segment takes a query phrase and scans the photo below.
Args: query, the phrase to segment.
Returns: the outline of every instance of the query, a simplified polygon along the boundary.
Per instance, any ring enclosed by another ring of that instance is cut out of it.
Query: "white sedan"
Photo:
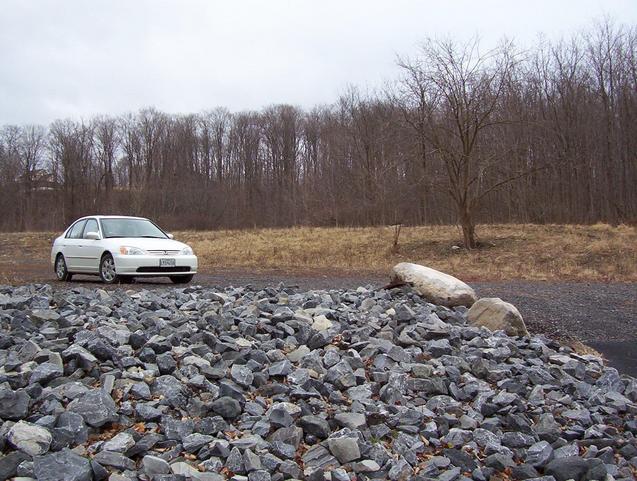
[[[64,281],[70,280],[74,274],[99,275],[104,283],[129,282],[135,277],[151,277],[168,276],[173,283],[189,283],[198,269],[198,261],[190,246],[172,239],[172,235],[165,232],[148,219],[136,217],[112,216],[94,216],[82,217],[76,221],[59,237],[55,239],[51,253],[51,261],[58,279]]]

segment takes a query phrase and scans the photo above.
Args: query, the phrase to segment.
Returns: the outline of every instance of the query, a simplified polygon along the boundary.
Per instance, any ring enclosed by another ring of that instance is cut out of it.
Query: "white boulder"
[[[462,306],[470,307],[477,299],[475,292],[469,285],[454,277],[444,273],[421,265],[410,263],[399,263],[393,267],[391,275],[391,284],[397,284],[408,283],[413,285],[415,291],[432,303],[449,307]]]
[[[483,326],[492,331],[501,330],[505,331],[507,335],[514,336],[527,336],[529,335],[523,319],[521,315],[515,306],[506,302],[499,298],[481,298],[473,304],[467,313],[467,320],[474,326]]]

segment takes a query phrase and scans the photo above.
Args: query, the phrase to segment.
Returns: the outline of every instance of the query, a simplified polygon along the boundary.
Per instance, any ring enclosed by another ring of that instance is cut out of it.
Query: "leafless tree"
[[[406,74],[401,83],[406,99],[418,113],[412,122],[418,132],[435,150],[435,154],[442,159],[447,173],[449,185],[448,191],[456,204],[459,221],[463,231],[464,245],[468,248],[476,248],[475,223],[474,213],[480,202],[487,194],[515,177],[494,182],[489,178],[489,170],[501,164],[503,159],[494,158],[484,144],[485,132],[509,120],[498,115],[498,107],[512,78],[517,59],[511,43],[507,43],[482,54],[477,38],[463,45],[453,41],[429,39],[422,45],[419,56],[414,60],[402,59],[398,63]],[[421,156],[425,155],[426,146],[422,148]]]
[[[460,223],[465,246],[477,246],[475,223],[511,222],[614,223],[637,221],[637,77],[637,29],[603,21],[590,30],[557,42],[543,41],[520,57],[508,42],[482,53],[476,42],[426,41],[415,57],[399,59],[400,76],[381,93],[349,88],[332,103],[306,110],[290,105],[274,105],[258,111],[234,112],[219,108],[191,114],[169,114],[150,108],[117,117],[97,117],[89,121],[58,120],[47,126],[5,126],[0,129],[0,230],[55,229],[79,215],[91,212],[112,212],[150,216],[173,229],[233,228],[304,225],[368,225]]]

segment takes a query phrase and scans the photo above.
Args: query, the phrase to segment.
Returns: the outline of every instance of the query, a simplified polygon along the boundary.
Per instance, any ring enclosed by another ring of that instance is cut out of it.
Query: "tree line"
[[[89,120],[57,120],[49,125],[6,125],[0,131],[0,231],[58,229],[79,216],[91,213],[145,215],[172,229],[206,229],[313,225],[322,226],[457,223],[463,227],[465,245],[476,246],[475,222],[588,223],[598,222],[625,223],[637,220],[637,29],[604,21],[588,31],[558,42],[541,41],[532,50],[522,51],[507,41],[485,52],[476,39],[465,43],[428,38],[414,56],[398,58],[396,79],[380,92],[367,93],[350,86],[333,104],[304,109],[290,105],[273,105],[258,111],[231,112],[223,107],[195,114],[169,114],[150,107],[122,116],[98,116]]]

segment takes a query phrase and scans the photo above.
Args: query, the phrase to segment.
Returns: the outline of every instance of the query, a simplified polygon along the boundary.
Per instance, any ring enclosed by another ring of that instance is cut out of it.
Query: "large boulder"
[[[391,284],[412,284],[415,291],[432,303],[449,307],[460,306],[465,306],[470,307],[476,300],[476,295],[473,289],[465,283],[454,277],[436,270],[421,265],[410,263],[399,263],[393,267],[391,274]]]
[[[499,298],[481,298],[473,304],[467,313],[467,320],[474,326],[483,326],[492,331],[501,330],[505,331],[507,335],[514,336],[527,336],[529,335],[523,319],[516,307],[511,304],[506,302]]]

